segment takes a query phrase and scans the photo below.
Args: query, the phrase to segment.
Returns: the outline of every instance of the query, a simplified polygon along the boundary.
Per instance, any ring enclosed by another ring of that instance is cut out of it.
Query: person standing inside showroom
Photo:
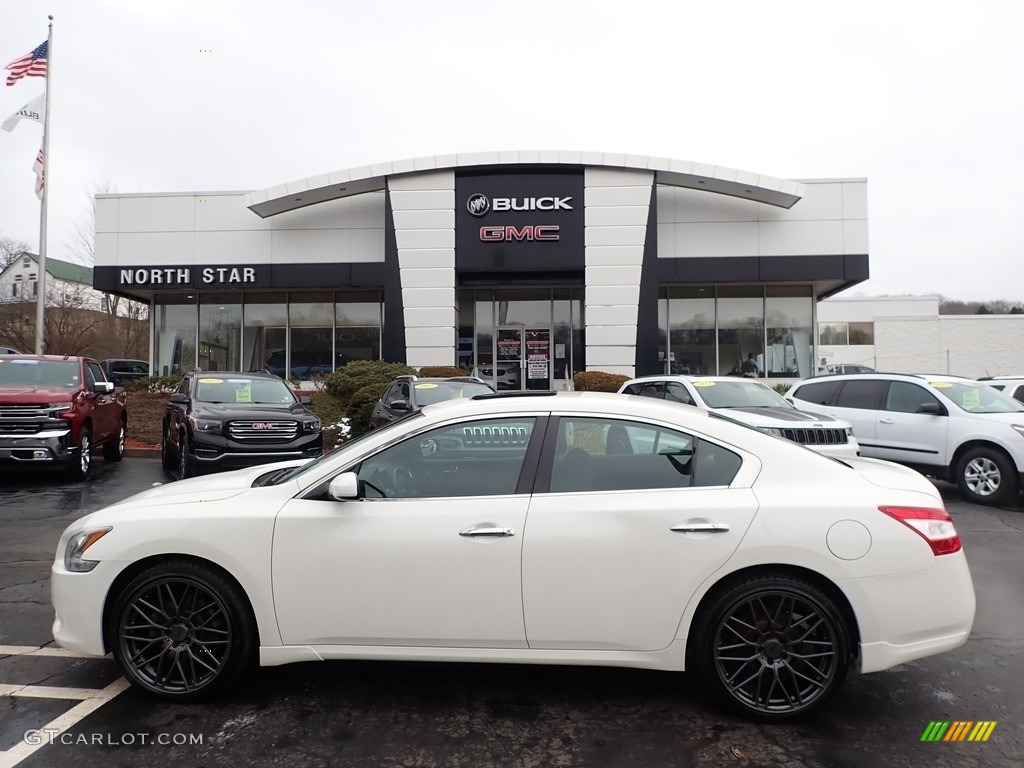
[[[758,364],[754,358],[754,353],[748,353],[747,359],[742,363],[741,370],[743,377],[756,378],[759,376],[760,370]]]

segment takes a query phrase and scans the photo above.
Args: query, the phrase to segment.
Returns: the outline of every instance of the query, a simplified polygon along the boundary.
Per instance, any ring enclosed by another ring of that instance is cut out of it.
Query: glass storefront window
[[[249,293],[245,294],[243,369],[247,371],[267,370],[284,378],[286,371],[286,349],[287,303],[285,293]]]
[[[381,355],[381,332],[383,307],[381,293],[372,291],[337,292],[336,299],[335,358],[336,368],[343,365],[350,360],[378,360]]]
[[[730,286],[719,288],[718,311],[718,340],[719,348],[718,371],[721,375],[741,374],[745,366],[750,367],[748,360],[756,362],[756,376],[763,376],[765,371],[764,358],[764,303],[762,286]]]
[[[458,310],[458,329],[457,366],[468,372],[472,372],[476,365],[474,350],[474,293],[472,289],[460,289],[457,294]]]
[[[851,322],[849,325],[849,345],[869,345],[874,344],[873,335],[873,322]]]
[[[238,370],[240,365],[241,329],[241,304],[239,295],[221,295],[213,294],[200,296],[199,326],[198,367],[203,371],[218,370]]]
[[[333,292],[294,293],[289,294],[289,335],[290,341],[289,378],[297,378],[304,381],[321,378],[335,370],[333,349],[334,299]],[[349,360],[341,358],[339,352],[338,358],[341,365]]]
[[[848,338],[848,324],[844,322],[830,322],[826,323],[819,323],[819,345],[846,345],[849,343]]]
[[[688,375],[713,375],[717,373],[715,335],[715,307],[714,288],[694,288],[671,288],[667,309],[667,321],[669,328],[669,345],[666,363],[668,373]]]
[[[771,377],[790,377],[803,378],[815,374],[812,362],[812,298],[809,286],[766,286],[765,311],[767,338],[762,374]]]
[[[198,309],[194,295],[169,295],[157,297],[155,305],[155,331],[154,372],[160,375],[181,375],[196,367],[196,344]]]

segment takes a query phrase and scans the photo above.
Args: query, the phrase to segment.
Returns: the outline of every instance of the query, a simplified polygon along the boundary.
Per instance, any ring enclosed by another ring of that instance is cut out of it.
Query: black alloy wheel
[[[126,677],[134,684],[162,698],[182,701],[205,698],[231,684],[255,659],[256,633],[246,597],[236,585],[213,568],[200,563],[181,561],[158,565],[137,576],[118,597],[112,615],[110,630],[114,656]]]
[[[87,426],[83,426],[80,433],[77,452],[78,454],[72,462],[69,468],[72,479],[83,481],[89,478],[92,464],[92,453],[93,445],[91,437],[91,429]]]
[[[179,471],[180,479],[184,480],[193,476],[194,472],[192,461],[189,452],[189,442],[187,434],[182,433],[179,443]]]
[[[173,463],[170,455],[168,442],[169,436],[167,427],[165,425],[163,432],[161,443],[161,462],[163,469],[170,471],[173,467]]]
[[[694,640],[698,673],[714,695],[727,706],[749,718],[767,721],[780,721],[801,715],[818,706],[836,692],[845,677],[849,662],[849,632],[839,611],[831,599],[810,583],[785,576],[753,578],[736,584],[715,600],[695,624]]]

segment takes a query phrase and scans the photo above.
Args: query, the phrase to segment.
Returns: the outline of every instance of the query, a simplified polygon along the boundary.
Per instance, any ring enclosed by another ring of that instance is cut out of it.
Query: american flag
[[[4,68],[11,71],[5,83],[10,86],[23,77],[46,77],[47,63],[48,41],[45,41],[30,53],[11,62]]]

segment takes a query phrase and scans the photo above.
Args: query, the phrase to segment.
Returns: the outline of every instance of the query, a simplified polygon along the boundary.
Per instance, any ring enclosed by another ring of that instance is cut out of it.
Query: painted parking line
[[[77,658],[107,658],[105,657],[98,657],[79,653],[55,646],[45,646],[41,647],[33,646],[18,646],[0,645],[0,656],[39,656],[54,657]]]
[[[58,700],[75,700],[79,702],[69,710],[30,734],[42,735],[46,738],[24,739],[11,748],[0,753],[0,768],[12,768],[108,702],[129,688],[130,684],[121,677],[102,689],[77,688],[56,686],[0,684],[0,697],[19,697]],[[56,647],[0,646],[0,656],[86,658],[94,659],[102,657],[87,656]]]

